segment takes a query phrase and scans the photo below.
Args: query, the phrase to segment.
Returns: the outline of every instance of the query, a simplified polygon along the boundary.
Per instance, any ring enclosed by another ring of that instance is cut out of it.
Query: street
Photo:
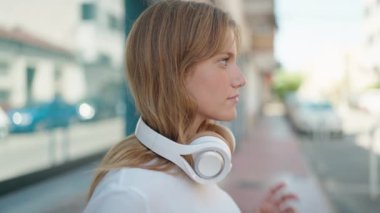
[[[325,141],[313,141],[310,137],[300,136],[299,145],[309,165],[327,194],[329,198],[336,208],[339,213],[378,213],[380,208],[380,196],[373,199],[370,196],[369,173],[369,150],[358,145],[357,142],[363,136],[358,134],[358,137],[352,136],[348,136],[341,138],[329,139]],[[378,166],[377,174],[380,170],[380,167]],[[378,154],[375,156],[378,158]]]

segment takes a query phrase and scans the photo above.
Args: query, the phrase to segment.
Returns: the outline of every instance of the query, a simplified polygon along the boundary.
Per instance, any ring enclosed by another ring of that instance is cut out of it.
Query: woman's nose
[[[232,85],[234,88],[238,88],[242,87],[246,84],[246,80],[243,74],[238,66],[236,66],[233,77],[232,81]]]

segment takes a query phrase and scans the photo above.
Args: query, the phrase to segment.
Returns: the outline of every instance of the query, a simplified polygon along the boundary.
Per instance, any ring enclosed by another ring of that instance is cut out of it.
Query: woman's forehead
[[[235,53],[237,50],[235,35],[233,31],[231,30],[226,36],[226,38],[224,42],[222,44],[219,51],[218,50],[217,54],[224,53]]]

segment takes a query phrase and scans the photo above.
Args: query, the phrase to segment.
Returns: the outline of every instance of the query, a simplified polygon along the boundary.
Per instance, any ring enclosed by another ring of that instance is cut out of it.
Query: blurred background
[[[289,165],[302,164],[306,175],[321,192],[315,196],[325,200],[326,210],[316,210],[319,204],[312,202],[300,207],[300,212],[380,212],[379,184],[380,124],[380,0],[204,0],[228,11],[239,24],[242,31],[242,44],[238,63],[247,79],[247,84],[242,92],[236,120],[227,124],[237,136],[237,167],[244,166],[245,170],[257,170],[249,167],[251,160],[240,156],[252,156],[258,145],[250,152],[239,151],[256,143],[255,135],[264,135],[260,140],[270,144],[264,136],[275,135],[280,144],[286,135],[291,135],[290,147],[296,147],[294,153],[278,144],[271,147],[282,147],[275,156],[265,155],[256,160],[265,165],[268,160],[283,155],[289,160]],[[85,204],[87,190],[97,163],[109,148],[133,132],[138,116],[124,79],[124,51],[125,39],[135,18],[151,4],[158,1],[128,0],[0,0],[0,212],[81,212]],[[248,198],[235,187],[247,188],[252,191],[258,190],[261,181],[252,177],[249,184],[242,184],[242,178],[248,179],[245,173],[237,169],[234,175],[222,185],[242,207]],[[292,173],[291,169],[281,167],[267,176],[275,179],[284,174]],[[311,189],[302,191],[306,197],[313,194]],[[303,181],[294,179],[288,183],[296,185]],[[242,212],[251,212],[243,207]],[[264,122],[269,128],[262,128]],[[301,156],[295,160],[294,155]]]

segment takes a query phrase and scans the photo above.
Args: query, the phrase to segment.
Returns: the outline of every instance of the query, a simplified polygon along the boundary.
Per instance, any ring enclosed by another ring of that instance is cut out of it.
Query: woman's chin
[[[233,120],[236,119],[237,115],[236,110],[235,112],[228,114],[222,115],[224,116],[219,116],[219,118],[214,119],[216,120],[228,122]]]

